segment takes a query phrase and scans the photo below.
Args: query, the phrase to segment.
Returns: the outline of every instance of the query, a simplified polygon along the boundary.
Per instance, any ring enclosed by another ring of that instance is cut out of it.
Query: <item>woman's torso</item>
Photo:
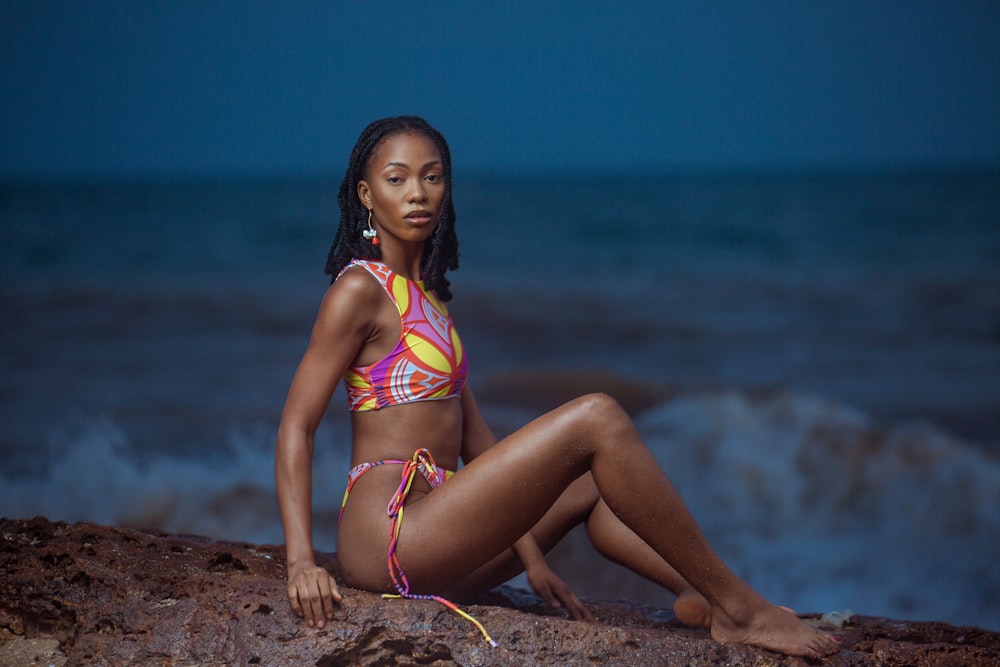
[[[459,462],[462,440],[462,413],[460,393],[464,381],[465,365],[459,342],[454,336],[459,352],[444,350],[445,355],[451,355],[454,376],[461,374],[460,382],[452,382],[449,397],[434,396],[434,400],[406,401],[374,409],[352,411],[352,465],[383,460],[409,460],[417,449],[426,448],[440,468],[455,470]],[[399,485],[402,465],[386,465],[371,469],[354,483],[338,531],[338,559],[347,584],[368,589],[390,590],[391,584],[386,564],[389,518],[386,509],[389,500]],[[398,348],[406,323],[401,308],[389,294],[381,294],[375,328],[378,334],[358,355],[357,365],[350,370],[356,373],[357,368],[384,365],[391,353]],[[417,475],[407,503],[417,502],[431,490],[429,484]],[[402,285],[396,281],[397,294]]]

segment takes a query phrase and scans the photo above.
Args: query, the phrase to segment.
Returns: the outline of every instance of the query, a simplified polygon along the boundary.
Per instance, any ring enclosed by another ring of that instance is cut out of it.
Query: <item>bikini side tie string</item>
[[[416,594],[410,593],[410,585],[395,553],[402,521],[405,502],[411,489],[414,477],[419,470],[432,486],[436,488],[444,481],[445,474],[438,470],[429,451],[425,449],[418,449],[410,461],[405,461],[399,487],[390,500],[387,509],[390,520],[390,543],[388,549],[388,569],[398,594],[383,594],[384,599],[400,599],[433,600],[438,602],[473,624],[495,649],[497,644],[478,620],[442,596]]]
[[[400,460],[381,460],[362,463],[354,467],[350,472],[348,476],[348,483],[343,498],[338,517],[337,525],[340,525],[346,506],[350,494],[356,482],[366,473],[373,468],[384,465],[391,464],[405,465],[408,461]]]

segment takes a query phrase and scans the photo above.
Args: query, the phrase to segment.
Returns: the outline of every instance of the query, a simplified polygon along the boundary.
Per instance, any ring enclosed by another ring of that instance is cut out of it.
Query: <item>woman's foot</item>
[[[673,606],[674,615],[679,621],[687,626],[709,628],[711,624],[711,606],[703,596],[692,588],[688,588],[678,594]]]
[[[787,655],[817,658],[835,653],[840,650],[839,642],[832,636],[811,626],[794,615],[787,608],[777,607],[762,600],[756,606],[741,605],[728,614],[720,608],[711,609],[711,635],[718,642],[752,645]]]

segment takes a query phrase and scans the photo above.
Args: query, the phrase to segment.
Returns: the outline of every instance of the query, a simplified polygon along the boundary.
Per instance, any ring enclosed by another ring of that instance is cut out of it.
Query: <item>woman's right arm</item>
[[[340,602],[341,596],[333,579],[325,569],[316,565],[313,551],[311,522],[312,460],[315,432],[340,378],[371,336],[374,328],[376,299],[371,298],[374,282],[352,271],[347,273],[328,290],[320,307],[308,347],[293,378],[282,414],[275,449],[275,480],[287,551],[288,591],[291,607],[311,625],[323,626],[325,620],[332,620],[334,604]]]

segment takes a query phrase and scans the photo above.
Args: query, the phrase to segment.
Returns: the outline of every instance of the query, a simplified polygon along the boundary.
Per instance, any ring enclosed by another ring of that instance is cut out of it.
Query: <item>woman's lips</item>
[[[412,224],[419,225],[424,225],[430,223],[432,219],[431,213],[426,211],[415,211],[406,215],[404,219]]]

